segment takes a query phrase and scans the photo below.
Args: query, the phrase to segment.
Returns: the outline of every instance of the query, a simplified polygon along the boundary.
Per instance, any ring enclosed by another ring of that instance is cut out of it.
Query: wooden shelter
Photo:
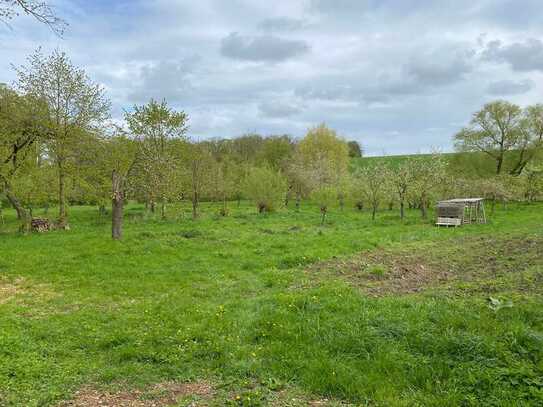
[[[463,224],[468,224],[475,223],[482,224],[486,223],[486,217],[484,205],[484,198],[461,198],[459,199],[452,199],[438,202],[436,209],[437,213],[437,220],[436,225],[455,226],[460,226]]]

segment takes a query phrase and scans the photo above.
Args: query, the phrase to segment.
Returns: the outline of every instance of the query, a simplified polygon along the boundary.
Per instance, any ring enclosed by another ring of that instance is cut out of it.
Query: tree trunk
[[[426,202],[423,201],[420,203],[421,215],[423,219],[427,219],[427,207]]]
[[[198,194],[196,190],[193,191],[192,200],[192,217],[193,219],[197,219],[198,217]]]
[[[372,205],[372,220],[375,221],[376,217],[377,206],[376,205]]]
[[[163,199],[161,203],[161,219],[164,220],[166,219],[166,203],[164,199]]]
[[[118,240],[122,239],[123,213],[124,205],[124,194],[122,188],[122,177],[114,170],[112,173],[112,237],[114,240]]]
[[[20,202],[11,191],[5,183],[6,186],[4,191],[7,198],[10,203],[16,211],[17,215],[17,218],[24,221],[27,217],[27,212],[24,208]]]
[[[228,216],[228,208],[227,197],[225,193],[223,196],[222,204],[223,203],[222,211],[221,215],[224,216]]]
[[[524,162],[520,162],[510,171],[510,175],[517,176],[521,175],[525,167],[527,166],[528,162],[529,161],[522,161]]]
[[[21,230],[25,232],[30,229],[30,220],[28,214],[26,210],[17,198],[13,193],[11,189],[11,184],[6,178],[2,177],[3,182],[4,186],[4,193],[6,197],[15,210],[17,214],[17,218],[23,222],[21,228]]]
[[[325,208],[321,208],[322,217],[321,220],[321,225],[324,225],[327,212],[327,209]]]
[[[59,159],[58,164],[58,168],[59,194],[58,199],[59,197],[59,208],[58,227],[65,230],[68,226],[67,221],[66,196],[65,189],[65,171],[63,165],[63,161]]]
[[[405,216],[405,205],[403,200],[401,201],[400,202],[400,216],[401,220],[403,220]]]
[[[496,173],[498,176],[501,172],[503,163],[503,156],[501,155],[496,159],[497,162]]]
[[[526,157],[527,150],[525,146],[520,152],[520,155],[518,160],[515,166],[511,169],[509,173],[510,175],[517,176],[521,174],[526,166],[527,166],[528,162],[533,159],[534,153],[530,153],[529,151]]]

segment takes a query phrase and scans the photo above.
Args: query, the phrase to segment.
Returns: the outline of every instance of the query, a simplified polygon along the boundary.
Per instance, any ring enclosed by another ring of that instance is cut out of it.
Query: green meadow
[[[376,406],[525,406],[543,404],[543,203],[497,206],[487,225],[469,225],[458,228],[435,228],[431,219],[423,221],[418,211],[410,211],[403,224],[395,211],[380,211],[374,223],[367,211],[332,209],[322,227],[318,208],[309,204],[260,215],[246,202],[239,206],[232,202],[230,217],[218,216],[219,204],[204,204],[201,218],[192,221],[188,207],[168,208],[166,221],[146,214],[142,206],[132,205],[125,211],[125,240],[111,241],[109,217],[100,216],[95,207],[71,207],[71,230],[27,235],[16,234],[17,222],[13,211],[7,211],[0,232],[0,405],[35,406],[83,405],[91,399],[132,400],[132,405],[277,406],[367,405]]]

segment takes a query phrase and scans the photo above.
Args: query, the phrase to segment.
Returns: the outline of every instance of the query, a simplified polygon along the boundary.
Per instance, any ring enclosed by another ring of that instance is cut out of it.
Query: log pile
[[[32,231],[33,231],[41,233],[49,231],[52,229],[51,225],[48,219],[37,218],[33,218],[31,221],[31,227]]]

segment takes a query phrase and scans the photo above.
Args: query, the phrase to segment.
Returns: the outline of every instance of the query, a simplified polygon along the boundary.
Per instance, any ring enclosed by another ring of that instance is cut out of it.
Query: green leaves
[[[543,105],[536,105],[521,109],[518,105],[505,101],[499,100],[487,104],[480,110],[474,113],[470,124],[455,135],[455,145],[458,151],[479,151],[495,160],[495,174],[501,174],[505,161],[509,156],[514,161],[509,167],[509,172],[513,175],[519,175],[525,167],[535,156],[534,152],[543,145]],[[515,155],[507,154],[515,151],[520,153]]]
[[[256,205],[259,212],[266,212],[273,211],[279,202],[284,198],[286,191],[286,181],[281,173],[267,167],[252,167],[249,171],[245,181],[245,193]]]

